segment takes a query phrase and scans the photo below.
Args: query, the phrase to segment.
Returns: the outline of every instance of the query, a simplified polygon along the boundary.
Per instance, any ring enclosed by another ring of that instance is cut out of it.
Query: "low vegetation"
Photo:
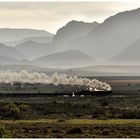
[[[130,96],[130,94],[124,93],[124,95],[117,94],[112,96],[98,97],[74,97],[76,98],[70,97],[32,97],[28,98],[12,97],[0,97],[0,137],[28,138],[128,138],[140,138],[140,94]]]
[[[18,120],[14,121],[10,120],[1,120],[0,122],[0,126],[1,124],[5,125],[5,127],[1,129],[0,127],[0,131],[1,137],[10,137],[8,136],[15,138],[63,138],[113,138],[139,138],[140,136],[140,120],[133,120],[129,119],[121,120],[123,119],[103,120],[95,120],[83,119],[85,120],[78,119],[66,120],[62,122],[60,122],[56,119],[46,119],[42,120]]]
[[[140,107],[139,100],[140,102],[140,97],[112,97],[114,96],[110,97],[105,96],[107,97],[86,97],[82,98],[62,97],[51,97],[23,98],[1,98],[0,101],[0,119],[30,119],[28,120],[35,119],[47,119],[45,118],[52,119],[58,119],[61,121],[64,119],[70,119],[74,118],[87,119],[118,119],[140,119]]]

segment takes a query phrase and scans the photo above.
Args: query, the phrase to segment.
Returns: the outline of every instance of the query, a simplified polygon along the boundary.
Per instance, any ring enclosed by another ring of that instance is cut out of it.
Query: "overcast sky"
[[[28,28],[43,29],[48,31],[54,33],[61,27],[63,26],[68,22],[72,20],[75,20],[88,22],[92,22],[96,21],[101,23],[102,22],[108,17],[122,11],[131,10],[140,7],[140,2],[127,2],[123,3],[119,2],[51,2],[53,3],[47,2],[42,2],[44,3],[39,2],[17,3],[18,2],[6,3],[0,2],[0,28]]]

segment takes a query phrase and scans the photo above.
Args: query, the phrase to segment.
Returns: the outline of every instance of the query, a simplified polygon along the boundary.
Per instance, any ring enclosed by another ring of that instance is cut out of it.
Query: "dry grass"
[[[132,120],[126,119],[127,120],[121,119],[102,120],[82,119],[73,119],[60,121],[57,119],[43,119],[39,120],[18,120],[14,121],[10,120],[2,120],[0,121],[0,125],[3,125],[10,133],[11,131],[11,137],[16,138],[60,138],[58,137],[67,138],[140,138],[140,120],[135,120],[137,119]]]
[[[98,124],[116,124],[114,125],[120,124],[124,124],[122,125],[129,124],[140,125],[140,119],[109,119],[105,120],[93,119],[69,119],[64,121],[60,121],[57,119],[41,119],[37,120],[0,120],[0,124],[37,124],[41,123],[45,124],[43,123],[50,124],[69,124],[73,125],[76,124],[74,125],[80,124],[78,125],[86,124],[90,125],[91,123],[91,125]]]

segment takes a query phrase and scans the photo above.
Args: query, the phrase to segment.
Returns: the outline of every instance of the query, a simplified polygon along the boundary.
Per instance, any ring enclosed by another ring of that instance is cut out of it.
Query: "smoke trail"
[[[88,87],[89,90],[93,91],[98,90],[103,91],[107,91],[111,90],[111,89],[110,85],[104,82],[99,81],[95,79],[89,80],[91,79],[86,78],[82,78],[75,76],[68,76],[65,74],[61,74],[55,73],[51,76],[49,76],[44,73],[33,72],[29,72],[25,70],[23,70],[19,72],[4,71],[0,71],[0,83],[12,83],[10,84],[17,83],[28,83],[35,84],[39,83],[44,84],[65,85],[76,85]]]

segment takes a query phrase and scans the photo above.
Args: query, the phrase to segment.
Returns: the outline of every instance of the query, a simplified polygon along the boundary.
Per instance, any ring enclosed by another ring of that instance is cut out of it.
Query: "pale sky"
[[[135,9],[140,7],[140,2],[27,2],[29,3],[23,2],[18,3],[16,2],[12,2],[8,3],[0,2],[0,28],[26,28],[43,29],[48,31],[52,33],[56,33],[57,30],[68,22],[72,20],[75,20],[88,22],[92,22],[96,21],[101,23],[102,22],[107,18],[119,12],[129,10]]]

